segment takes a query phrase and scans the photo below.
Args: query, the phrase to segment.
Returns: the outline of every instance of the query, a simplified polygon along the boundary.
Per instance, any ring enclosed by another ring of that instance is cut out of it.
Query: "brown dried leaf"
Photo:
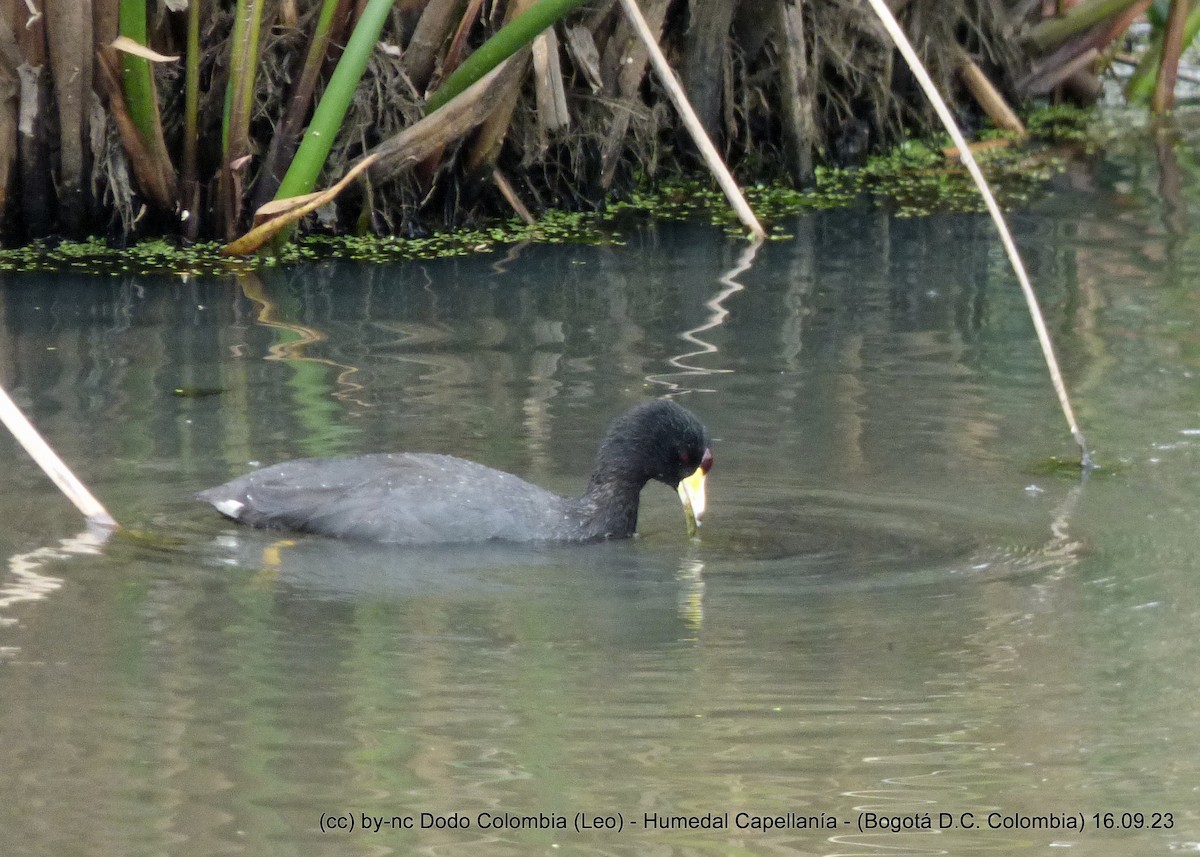
[[[177,55],[167,55],[161,54],[138,42],[126,36],[119,36],[110,44],[114,49],[135,56],[145,59],[151,62],[176,62],[181,58]]]

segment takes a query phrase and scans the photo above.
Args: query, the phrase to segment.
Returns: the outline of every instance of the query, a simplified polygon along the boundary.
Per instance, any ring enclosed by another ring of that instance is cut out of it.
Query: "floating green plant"
[[[1122,469],[1120,465],[1114,466],[1108,465],[1085,468],[1078,459],[1069,459],[1056,456],[1051,456],[1032,462],[1025,470],[1030,474],[1036,476],[1067,478],[1078,478],[1084,471],[1090,476],[1100,477],[1113,475]]]

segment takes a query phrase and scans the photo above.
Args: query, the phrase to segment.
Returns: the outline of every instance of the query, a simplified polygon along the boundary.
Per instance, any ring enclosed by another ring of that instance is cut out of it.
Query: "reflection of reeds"
[[[7,579],[0,583],[0,627],[17,621],[2,613],[15,605],[42,600],[62,586],[62,578],[40,573],[39,569],[53,562],[75,556],[93,556],[98,554],[108,539],[109,531],[89,528],[73,537],[60,539],[58,547],[44,546],[28,552],[8,557]]]
[[[336,371],[332,395],[364,407],[372,405],[355,397],[364,387],[350,379],[359,371],[358,367],[344,364],[329,359],[310,356],[306,352],[309,347],[327,339],[326,334],[317,328],[276,317],[276,305],[267,292],[260,278],[252,273],[238,274],[238,281],[246,297],[258,304],[257,323],[280,331],[279,339],[269,347],[266,359],[287,362],[298,369],[292,383],[302,392],[298,398],[316,407],[305,409],[313,428],[323,423],[329,410],[327,397],[330,393],[323,373],[314,376],[307,368],[313,364],[331,367]]]
[[[719,348],[700,335],[724,325],[729,312],[724,305],[725,301],[745,288],[736,278],[751,268],[763,241],[755,239],[745,248],[732,268],[722,274],[720,281],[722,287],[718,293],[703,304],[710,314],[702,324],[680,333],[679,337],[690,346],[695,346],[694,350],[672,356],[667,362],[678,371],[646,377],[649,382],[665,385],[671,392],[682,392],[681,384],[663,379],[684,376],[703,376],[733,371],[723,368],[699,366],[689,361],[694,358],[719,352]],[[716,392],[710,389],[696,389],[695,392]]]

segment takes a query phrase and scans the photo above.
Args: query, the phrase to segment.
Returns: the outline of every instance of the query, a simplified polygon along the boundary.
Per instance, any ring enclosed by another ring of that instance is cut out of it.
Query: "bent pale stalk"
[[[118,526],[117,522],[74,474],[41,436],[8,395],[4,388],[0,386],[0,418],[17,440],[55,484],[91,523],[114,528]]]
[[[1022,289],[1053,385],[1070,432],[1081,451],[1080,465],[1085,471],[1094,467],[1085,439],[1077,423],[1046,326],[1032,286],[1014,241],[991,190],[949,109],[894,16],[883,0],[868,0],[872,7],[918,81],[959,151],[959,156],[976,184],[999,233],[1002,243]]]

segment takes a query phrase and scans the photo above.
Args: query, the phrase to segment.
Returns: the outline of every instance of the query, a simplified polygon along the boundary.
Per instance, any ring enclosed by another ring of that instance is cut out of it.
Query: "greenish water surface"
[[[6,435],[0,492],[0,853],[8,855],[593,855],[1170,854],[1200,851],[1200,382],[1199,124],[1183,118],[1184,145],[1133,134],[1097,160],[1070,165],[1046,199],[1012,215],[1087,436],[1104,468],[1086,480],[1046,471],[1047,458],[1073,454],[1016,285],[989,222],[975,214],[903,218],[865,209],[808,214],[787,224],[795,238],[756,251],[712,228],[671,224],[644,230],[622,247],[520,247],[495,255],[381,267],[329,262],[227,278],[99,278],[6,273],[0,281],[0,380],[119,520],[139,534],[99,541]],[[565,493],[581,489],[604,423],[648,395],[675,395],[705,418],[715,438],[708,515],[698,540],[688,541],[677,499],[658,484],[646,489],[639,539],[587,547],[400,549],[250,531],[229,524],[189,497],[195,491],[281,458],[405,449],[453,453],[508,470]]]

